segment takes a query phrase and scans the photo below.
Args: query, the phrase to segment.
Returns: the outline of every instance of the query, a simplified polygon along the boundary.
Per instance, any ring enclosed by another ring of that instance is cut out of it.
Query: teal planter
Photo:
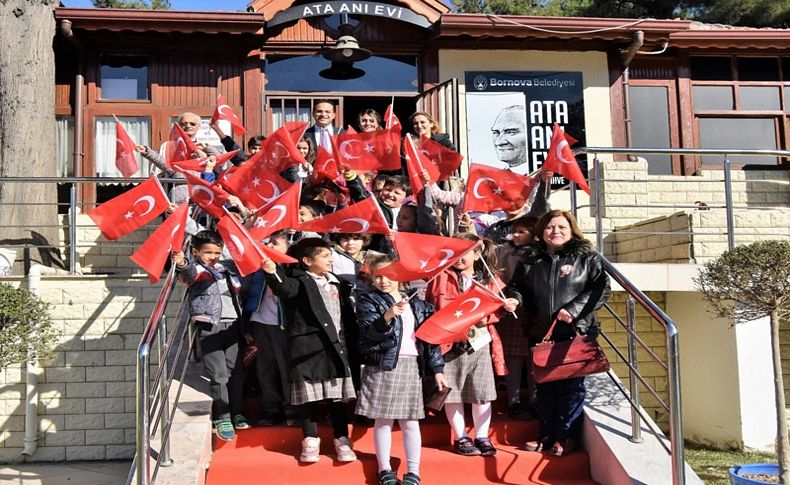
[[[729,476],[732,485],[742,485],[765,484],[766,482],[743,477],[742,474],[760,474],[779,475],[779,468],[778,464],[748,464],[733,467],[729,469]]]

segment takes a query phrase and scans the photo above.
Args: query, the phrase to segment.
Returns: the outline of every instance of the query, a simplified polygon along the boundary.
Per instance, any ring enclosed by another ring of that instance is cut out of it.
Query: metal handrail
[[[608,260],[602,256],[603,270],[630,295],[626,303],[628,324],[624,326],[629,335],[629,354],[627,360],[612,344],[612,347],[625,362],[629,369],[630,390],[627,394],[618,383],[618,387],[632,405],[632,441],[641,441],[639,419],[644,419],[639,403],[639,393],[637,381],[643,382],[664,407],[667,407],[638,372],[636,364],[636,340],[634,302],[643,308],[651,317],[662,325],[665,333],[667,353],[666,367],[667,371],[669,402],[668,408],[669,418],[669,450],[673,485],[685,485],[685,455],[682,428],[681,392],[679,362],[679,340],[677,327],[672,319],[657,305],[632,283]],[[658,358],[650,351],[651,356]],[[613,343],[607,338],[610,345]],[[663,441],[658,441],[664,446]]]
[[[724,185],[728,248],[732,250],[735,246],[735,238],[734,207],[732,193],[731,165],[730,156],[762,156],[781,157],[790,159],[790,151],[782,150],[742,149],[661,148],[607,147],[580,147],[572,150],[574,155],[593,154],[593,166],[589,178],[593,185],[592,192],[593,204],[595,209],[596,245],[599,252],[604,253],[602,214],[601,193],[600,160],[598,156],[602,154],[611,154],[639,155],[650,154],[681,155],[719,155],[723,157]],[[571,211],[576,215],[578,208],[576,196],[575,183],[570,183]]]

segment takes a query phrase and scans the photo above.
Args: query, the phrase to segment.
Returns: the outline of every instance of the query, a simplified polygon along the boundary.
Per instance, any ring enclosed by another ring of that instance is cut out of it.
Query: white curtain
[[[115,167],[116,141],[115,118],[109,117],[95,117],[95,134],[94,157],[97,177],[121,177],[122,175]],[[120,121],[129,135],[136,144],[150,146],[150,117],[118,117]],[[132,176],[149,176],[150,163],[136,153],[136,157],[140,170]]]
[[[56,164],[56,173],[58,177],[67,177],[73,175],[73,148],[74,126],[74,119],[70,116],[56,116],[56,123],[55,144]]]

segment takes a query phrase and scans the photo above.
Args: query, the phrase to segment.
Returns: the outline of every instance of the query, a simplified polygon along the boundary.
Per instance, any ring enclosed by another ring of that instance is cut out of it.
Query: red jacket
[[[451,268],[441,273],[427,286],[426,301],[433,303],[438,311],[461,294],[459,283],[458,273]],[[500,320],[495,312],[482,321],[487,324],[487,328],[492,337],[491,348],[492,359],[495,375],[503,376],[508,374],[501,340],[494,324]],[[485,287],[495,294],[499,294],[499,289],[505,286],[497,276],[496,281],[490,281]],[[450,350],[453,344],[441,344],[441,351],[443,355]]]

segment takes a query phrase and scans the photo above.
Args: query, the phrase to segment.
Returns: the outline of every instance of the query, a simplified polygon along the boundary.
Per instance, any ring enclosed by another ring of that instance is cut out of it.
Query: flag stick
[[[500,296],[503,301],[506,301],[506,298],[497,278],[492,271],[486,262],[484,258],[481,257],[480,260],[483,264],[490,277],[496,286]],[[518,318],[515,312],[508,312],[516,318]]]
[[[419,166],[421,171],[425,170],[424,166],[422,165],[418,150],[417,150],[415,144],[414,146],[413,140],[410,133],[407,133],[407,137],[408,141],[413,149]]]
[[[394,96],[391,97],[390,111],[388,119],[386,122],[386,125],[389,129],[391,126],[394,109]]]

